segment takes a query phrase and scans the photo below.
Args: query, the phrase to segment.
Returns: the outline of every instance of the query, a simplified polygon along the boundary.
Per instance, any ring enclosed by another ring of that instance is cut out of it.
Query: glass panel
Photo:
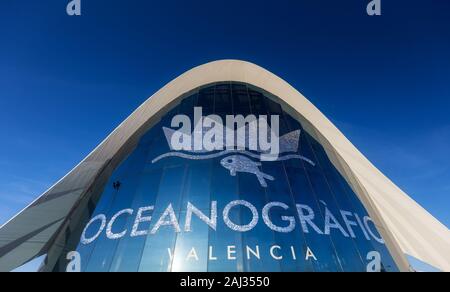
[[[198,107],[202,107],[204,116],[209,115],[214,113],[214,98],[215,90],[214,86],[212,86],[200,90],[198,96],[198,100],[197,105]]]
[[[243,115],[245,116],[251,113],[250,108],[250,102],[248,94],[246,85],[240,84],[232,84],[232,92],[233,104],[234,114],[237,115]]]
[[[232,113],[232,108],[231,91],[230,84],[219,84],[216,86],[215,93],[215,113],[221,116]]]
[[[140,236],[136,237],[125,236],[120,241],[117,248],[112,265],[111,271],[124,272],[134,272],[138,270],[142,254],[142,250],[145,244],[145,237]],[[158,170],[152,172],[142,173],[134,196],[134,200],[131,207],[136,213],[139,208],[145,206],[154,206],[158,192],[158,188],[161,180],[162,170]],[[135,216],[130,216],[127,221],[126,230],[131,231],[133,227]],[[148,230],[149,228],[148,224],[141,223],[139,226],[139,230]]]

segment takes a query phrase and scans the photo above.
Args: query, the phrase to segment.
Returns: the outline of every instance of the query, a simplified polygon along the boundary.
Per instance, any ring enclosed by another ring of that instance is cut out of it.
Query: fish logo
[[[262,172],[258,167],[262,165],[260,162],[256,162],[242,155],[233,155],[224,158],[220,162],[222,166],[230,171],[230,175],[236,176],[237,172],[241,172],[254,174],[256,176],[262,187],[267,187],[266,179],[273,181],[276,180],[271,176]]]
[[[302,160],[315,167],[315,163],[310,159],[301,155],[297,154],[300,140],[301,130],[293,131],[278,138],[278,129],[271,129],[267,124],[260,127],[246,125],[241,127],[242,131],[234,132],[234,125],[222,126],[213,133],[211,127],[198,126],[190,133],[184,129],[175,130],[165,127],[162,128],[171,151],[153,159],[151,163],[156,163],[165,158],[174,157],[193,160],[204,160],[224,157],[220,162],[221,166],[228,170],[231,176],[235,176],[239,173],[247,173],[255,175],[262,188],[268,188],[267,181],[275,181],[274,177],[261,171],[262,162],[269,163],[279,161],[284,161],[294,159]],[[195,147],[195,145],[207,145],[207,137],[217,146],[213,149],[205,147]],[[261,145],[276,145],[277,151],[275,157],[269,148],[262,149]],[[174,146],[174,141],[178,141],[182,137],[185,148],[180,149]],[[265,144],[256,140],[261,139],[261,133],[266,134],[265,139]],[[278,126],[277,120],[272,117],[272,126]],[[267,123],[267,119],[263,119],[258,123]],[[217,116],[213,119],[219,123]],[[197,117],[201,122],[203,119]],[[251,121],[256,121],[253,119],[247,119]],[[232,137],[231,142],[228,137]],[[178,117],[177,121],[182,120]]]

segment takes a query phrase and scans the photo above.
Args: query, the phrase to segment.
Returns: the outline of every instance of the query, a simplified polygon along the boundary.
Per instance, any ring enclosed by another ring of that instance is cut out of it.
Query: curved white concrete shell
[[[260,88],[282,99],[291,115],[304,122],[312,135],[322,143],[334,165],[345,178],[373,218],[397,264],[402,271],[409,271],[409,265],[405,255],[410,255],[444,271],[450,271],[450,234],[449,230],[395,185],[364,157],[352,144],[323,114],[300,93],[287,83],[267,70],[247,62],[232,60],[224,60],[210,63],[197,67],[185,73],[168,84],[152,96],[111,133],[100,145],[69,173],[24,210],[0,228],[0,271],[9,271],[42,254],[48,254],[46,265],[51,268],[52,263],[59,255],[62,249],[66,230],[75,223],[93,194],[95,194],[96,182],[103,179],[105,175],[119,163],[125,152],[132,147],[143,133],[151,126],[170,104],[177,103],[181,96],[198,87],[219,81],[233,81],[247,83]]]

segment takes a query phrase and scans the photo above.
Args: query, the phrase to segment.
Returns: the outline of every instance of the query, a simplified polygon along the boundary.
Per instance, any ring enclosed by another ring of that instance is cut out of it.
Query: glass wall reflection
[[[397,272],[397,268],[376,227],[368,216],[367,211],[349,185],[332,164],[323,147],[305,131],[300,123],[283,111],[279,104],[254,87],[242,84],[228,82],[209,85],[199,89],[166,114],[162,120],[142,137],[138,146],[122,163],[111,176],[85,230],[77,249],[81,256],[82,271],[297,271],[365,271],[369,268]],[[169,156],[155,162],[155,158],[171,151],[164,128],[171,128],[172,117],[181,113],[194,118],[194,107],[202,107],[204,115],[216,114],[225,120],[226,115],[279,115],[280,136],[301,130],[296,151],[290,154],[309,159],[290,159],[268,162],[255,162],[255,157],[246,157],[257,166],[258,173],[246,171],[233,173],[223,165],[224,155],[203,159]],[[266,186],[262,185],[258,174],[266,174]],[[60,268],[67,262],[64,255],[60,260]]]

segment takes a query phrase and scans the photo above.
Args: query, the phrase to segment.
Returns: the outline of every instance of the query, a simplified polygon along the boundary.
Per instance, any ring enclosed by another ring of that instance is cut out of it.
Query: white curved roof
[[[81,200],[90,195],[89,190],[93,183],[111,159],[117,156],[127,142],[133,139],[148,122],[170,103],[174,102],[184,94],[198,87],[215,82],[226,81],[244,82],[260,88],[278,97],[295,111],[294,116],[308,122],[341,173],[345,177],[362,201],[381,232],[396,262],[403,271],[409,270],[405,254],[410,255],[444,271],[450,271],[450,233],[448,229],[395,185],[364,157],[350,142],[321,112],[300,93],[286,82],[263,68],[247,62],[234,60],[224,60],[209,63],[195,68],[185,73],[162,88],[144,103],[104,140],[94,151],[69,173],[34,202],[0,229],[0,271],[12,270],[37,256],[50,252],[61,251],[62,245],[59,240],[69,223],[69,215],[75,210]]]

